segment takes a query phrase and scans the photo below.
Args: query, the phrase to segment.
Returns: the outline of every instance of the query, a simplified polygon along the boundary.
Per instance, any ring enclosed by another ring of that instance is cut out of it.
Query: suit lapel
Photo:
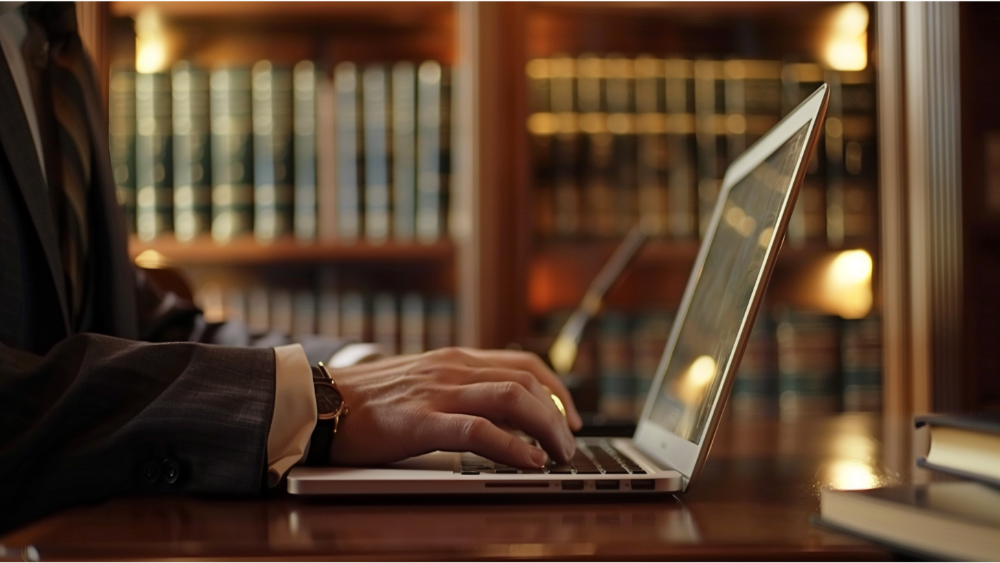
[[[48,192],[23,107],[5,56],[0,52],[0,124],[0,140],[39,237],[57,291],[66,334],[72,333],[65,284],[65,278],[58,241],[58,235],[48,198]]]

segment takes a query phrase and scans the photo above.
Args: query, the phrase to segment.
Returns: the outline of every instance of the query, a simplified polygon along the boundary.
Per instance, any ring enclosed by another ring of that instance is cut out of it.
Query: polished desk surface
[[[726,421],[721,427],[705,469],[688,493],[635,502],[620,498],[607,501],[573,500],[492,501],[443,499],[419,500],[312,500],[287,497],[252,499],[169,497],[116,499],[99,506],[72,509],[0,537],[0,559],[237,559],[662,559],[788,559],[867,560],[891,558],[891,553],[872,544],[810,525],[809,517],[818,512],[820,491],[824,488],[857,489],[908,482],[910,475],[909,433],[905,425],[888,432],[878,415],[845,414],[797,421]]]

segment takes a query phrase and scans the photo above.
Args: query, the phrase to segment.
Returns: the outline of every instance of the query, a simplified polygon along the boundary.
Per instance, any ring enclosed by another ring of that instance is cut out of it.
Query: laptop
[[[297,467],[288,474],[287,492],[297,495],[516,494],[626,494],[675,493],[687,490],[705,462],[780,248],[808,162],[818,141],[829,95],[825,83],[732,163],[726,171],[715,206],[642,413],[632,439],[578,438],[576,456],[568,463],[523,471],[467,453],[435,452],[381,467],[365,468],[329,467]]]

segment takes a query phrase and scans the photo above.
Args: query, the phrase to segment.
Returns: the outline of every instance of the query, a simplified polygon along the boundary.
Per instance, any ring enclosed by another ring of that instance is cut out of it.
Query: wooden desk
[[[905,427],[885,433],[877,415],[848,414],[796,422],[759,421],[724,424],[702,475],[688,494],[642,502],[480,502],[450,500],[352,503],[281,498],[240,500],[173,497],[118,499],[99,506],[75,509],[28,526],[0,539],[0,558],[20,560],[23,554],[46,559],[152,559],[156,558],[233,559],[603,559],[781,559],[874,560],[891,558],[891,553],[860,540],[812,527],[807,518],[818,511],[819,492],[823,487],[861,488],[906,482],[910,477],[909,439]]]

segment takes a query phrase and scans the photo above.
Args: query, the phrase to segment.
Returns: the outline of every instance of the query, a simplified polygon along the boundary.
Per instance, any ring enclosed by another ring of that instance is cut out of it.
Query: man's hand
[[[575,451],[575,443],[570,428],[580,429],[582,421],[566,388],[536,355],[523,352],[449,348],[418,355],[402,356],[331,371],[350,411],[340,420],[331,451],[331,463],[342,465],[364,465],[383,464],[434,451],[469,451],[501,463],[523,468],[540,467],[546,462],[546,451],[552,459],[567,463]],[[545,451],[524,441],[504,428],[522,431],[535,438]],[[563,417],[551,398],[549,389],[559,397],[566,409],[567,416]]]

